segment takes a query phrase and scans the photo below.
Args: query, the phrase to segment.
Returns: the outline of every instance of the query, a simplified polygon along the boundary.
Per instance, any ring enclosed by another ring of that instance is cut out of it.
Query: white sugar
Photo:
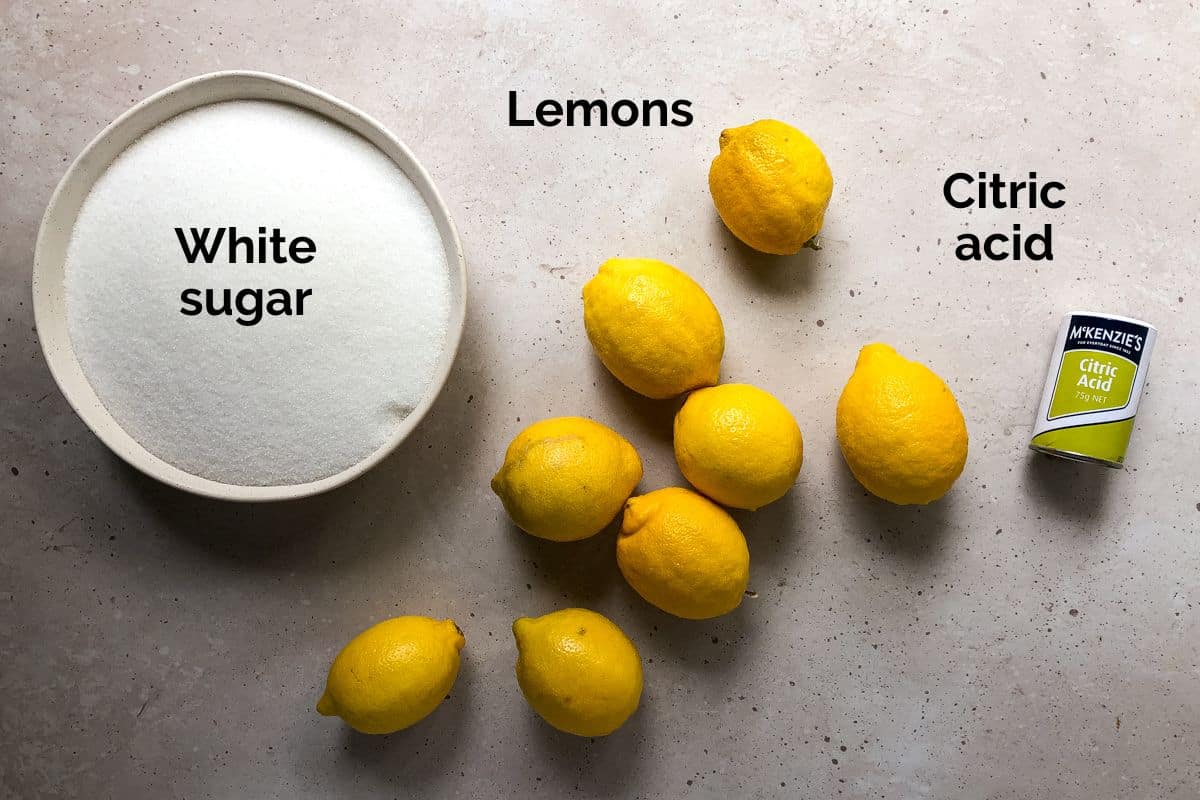
[[[284,105],[257,101],[229,101],[189,111],[157,127],[124,152],[98,180],[81,209],[68,250],[65,281],[69,334],[84,373],[115,420],[150,452],[187,472],[220,482],[243,485],[288,485],[324,478],[356,464],[382,446],[429,390],[447,338],[452,287],[444,248],[432,216],[415,186],[389,158],[357,134],[317,115]],[[224,246],[211,264],[187,262],[174,229],[236,227],[239,237],[277,228],[284,237],[312,239],[316,252],[311,262],[230,263]],[[301,314],[265,316],[254,325],[238,324],[238,315],[182,314],[181,293],[190,288],[218,290],[256,288],[310,289]]]

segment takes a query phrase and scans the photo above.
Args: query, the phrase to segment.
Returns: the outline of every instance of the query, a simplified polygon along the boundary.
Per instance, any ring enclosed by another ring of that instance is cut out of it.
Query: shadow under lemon
[[[714,208],[708,221],[713,230],[713,238],[723,250],[732,256],[737,263],[727,268],[737,277],[744,277],[752,290],[779,296],[796,296],[810,291],[822,273],[823,252],[807,245],[794,255],[776,255],[759,252],[744,243],[728,230]],[[836,232],[829,220],[815,238],[817,242],[831,241]]]
[[[788,583],[788,565],[802,557],[803,543],[799,523],[803,486],[798,484],[777,501],[754,511],[726,508],[745,536],[750,554],[750,573],[746,591],[739,606],[727,614],[703,620],[683,619],[663,611],[643,599],[619,574],[630,615],[636,622],[636,641],[646,660],[650,658],[700,670],[696,679],[711,687],[724,685],[708,683],[756,658],[756,644],[762,634],[763,619],[770,613],[777,591]],[[677,484],[692,489],[684,480]]]
[[[354,762],[355,769],[366,769],[384,778],[415,787],[429,787],[440,780],[458,778],[456,766],[460,763],[454,754],[463,742],[463,734],[479,722],[474,717],[476,669],[468,652],[465,648],[458,676],[446,699],[424,719],[406,729],[387,735],[362,734],[333,717],[326,720],[329,724],[340,723],[345,744],[344,757]]]
[[[648,398],[626,387],[609,371],[592,350],[588,356],[593,378],[592,383],[604,396],[606,406],[615,409],[606,419],[597,419],[627,438],[634,430],[644,438],[669,445],[672,441],[674,417],[686,398],[686,393],[678,397],[664,400]],[[647,456],[639,453],[642,457],[644,470],[650,468]],[[644,490],[639,486],[637,494]]]
[[[840,499],[839,507],[846,526],[887,554],[914,560],[939,560],[954,526],[955,510],[963,479],[961,475],[956,483],[944,496],[926,505],[897,505],[871,494],[856,479],[839,451],[835,449],[832,457],[838,462],[833,470],[836,491]]]
[[[643,668],[647,685],[643,692],[638,709],[621,727],[607,736],[590,738],[562,732],[549,725],[529,707],[518,693],[519,710],[514,709],[514,714],[523,713],[524,719],[515,724],[522,741],[530,742],[531,760],[538,778],[544,769],[546,779],[553,785],[573,785],[586,783],[589,792],[599,796],[625,797],[634,796],[644,758],[647,732],[655,728],[653,694],[648,690],[650,677],[643,653]]]
[[[527,573],[526,581],[536,586],[552,587],[557,596],[555,608],[570,607],[595,608],[609,598],[617,584],[625,582],[617,566],[615,557],[616,539],[622,517],[619,513],[616,518],[597,534],[581,540],[568,542],[556,542],[540,538],[527,533],[514,524],[505,513],[504,520],[505,534],[521,554]]]

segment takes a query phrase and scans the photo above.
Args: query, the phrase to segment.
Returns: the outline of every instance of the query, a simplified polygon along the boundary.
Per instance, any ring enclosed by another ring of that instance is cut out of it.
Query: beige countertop
[[[684,4],[581,10],[555,4],[219,3],[16,3],[0,4],[0,695],[0,795],[18,797],[745,797],[1182,798],[1200,795],[1200,462],[1194,334],[1200,290],[1196,267],[1200,15],[1186,3],[994,4],[828,2],[801,10],[759,1],[716,12]],[[228,505],[177,493],[125,467],[82,425],[55,387],[40,353],[28,289],[37,227],[54,186],[78,151],[109,121],[140,98],[189,76],[229,68],[262,69],[302,80],[360,106],[406,141],[433,175],[460,229],[469,265],[468,331],[448,385],[426,421],[400,451],[355,483],[318,498],[282,505]],[[583,331],[579,290],[604,258],[649,255],[688,269],[709,291],[726,321],[725,379],[759,383],[790,405],[804,432],[807,460],[787,499],[754,514],[737,513],[751,548],[751,596],[735,614],[709,622],[676,621],[642,602],[615,570],[612,529],[580,545],[550,545],[514,530],[487,485],[507,442],[525,423],[547,415],[588,414],[627,434],[646,461],[645,490],[681,482],[669,448],[672,405],[635,398],[596,362]],[[926,362],[950,382],[967,416],[972,446],[965,474],[945,500],[924,508],[895,508],[865,495],[843,465],[834,436],[834,405],[861,345],[876,339]],[[1025,448],[1056,327],[1063,312],[1090,308],[1148,319],[1162,331],[1123,472],[1036,458]],[[524,705],[513,675],[512,619],[569,605],[604,611],[628,632],[646,660],[644,707],[607,740],[580,740],[553,732]],[[723,230],[705,183],[720,129],[769,116],[793,121],[824,147],[837,182],[820,250],[785,259],[753,255]],[[332,655],[361,627],[400,612],[454,617],[468,636],[463,672],[448,701],[421,725],[391,737],[361,737],[312,711]],[[696,119],[690,127],[509,127],[507,91],[529,104],[545,98],[688,98]],[[946,205],[941,183],[954,171],[1030,172],[1066,184],[1062,210],[965,212]],[[1015,221],[1030,229],[1053,223],[1055,260],[962,264],[951,252],[957,234],[1008,229]]]

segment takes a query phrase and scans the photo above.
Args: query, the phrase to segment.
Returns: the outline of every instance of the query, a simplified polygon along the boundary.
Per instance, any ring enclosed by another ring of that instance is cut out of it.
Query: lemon
[[[896,504],[927,504],[943,496],[961,473],[967,456],[968,434],[963,416],[951,391],[938,376],[922,364],[904,358],[888,345],[873,343],[862,348],[854,370],[839,399],[836,416],[837,435],[844,458],[857,480],[872,494]]]
[[[730,612],[741,603],[748,581],[749,555],[745,538],[734,520],[721,507],[688,489],[673,487],[659,490],[628,500],[617,544],[617,561],[621,572],[635,591],[650,603],[671,614],[688,619],[706,619]]]
[[[767,391],[746,384],[727,384],[693,391],[676,415],[674,425],[674,452],[683,475],[700,492],[727,506],[752,510],[780,499],[794,483],[802,465],[803,445],[800,429],[787,408]]]
[[[668,399],[694,388],[716,384],[724,348],[724,331],[719,312],[703,289],[685,273],[661,261],[638,258],[617,258],[603,262],[597,274],[583,288],[584,320],[587,334],[600,360],[620,382],[634,391],[655,399]]]
[[[532,709],[555,729],[580,736],[593,737],[610,734],[622,725],[638,708],[643,685],[642,665],[636,647],[615,624],[601,614],[586,609],[568,608],[539,617],[517,619],[512,627],[518,650],[516,673],[521,690]]]
[[[762,252],[780,255],[795,254],[820,231],[833,188],[833,178],[822,151],[804,133],[783,122],[767,119],[746,126],[722,130],[719,142],[720,151],[711,164],[709,175],[710,192],[719,215],[730,231],[745,244]]]
[[[429,715],[444,699],[454,684],[460,665],[460,651],[465,644],[464,635],[451,619],[439,621],[419,616],[403,616],[381,622],[356,635],[336,656],[329,671],[326,688],[316,707],[319,714],[339,716],[354,729],[367,734],[387,734],[409,727]]]
[[[538,537],[555,541],[571,541],[586,538],[600,531],[615,517],[642,477],[642,463],[633,446],[613,430],[595,421],[580,417],[558,417],[533,423],[517,435],[508,447],[503,464],[491,481],[491,488],[499,497],[512,520],[524,531]]]

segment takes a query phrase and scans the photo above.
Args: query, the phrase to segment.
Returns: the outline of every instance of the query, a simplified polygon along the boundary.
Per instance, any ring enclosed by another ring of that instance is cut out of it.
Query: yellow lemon
[[[968,451],[968,434],[963,416],[951,391],[938,376],[922,364],[904,358],[888,345],[873,343],[862,348],[854,370],[839,399],[836,415],[837,436],[844,458],[857,480],[871,493],[895,504],[927,504],[943,496],[962,472]]]
[[[748,582],[749,554],[744,535],[729,514],[709,500],[687,489],[673,487],[659,490],[628,500],[617,544],[617,564],[629,584],[647,601],[670,614],[689,619],[706,619],[730,612],[740,604]]]
[[[795,254],[820,231],[833,188],[833,178],[822,151],[804,133],[783,122],[767,119],[746,126],[722,130],[719,142],[720,151],[711,164],[709,175],[710,192],[719,215],[730,231],[745,244],[762,252],[780,255]]]
[[[698,387],[716,384],[724,348],[724,331],[719,312],[703,289],[685,273],[661,261],[638,258],[617,258],[603,262],[597,274],[583,288],[584,319],[587,335],[601,361],[623,385],[650,398],[665,399]]]
[[[532,709],[556,729],[580,736],[592,737],[610,734],[622,725],[638,708],[643,685],[642,665],[636,647],[615,624],[599,613],[579,608],[567,608],[540,617],[516,619],[512,627],[518,650],[516,673],[521,690]]]
[[[802,465],[803,445],[800,429],[787,408],[767,391],[746,384],[726,384],[692,392],[676,415],[674,425],[674,448],[676,459],[685,478],[702,493],[727,506],[752,510],[780,499],[794,483]]]
[[[491,481],[491,488],[499,497],[512,520],[524,531],[538,537],[555,541],[571,541],[586,538],[600,531],[615,517],[642,477],[642,463],[633,446],[613,430],[590,419],[579,417],[558,417],[533,423],[516,436],[508,447],[503,464]]]
[[[329,671],[326,688],[315,709],[321,714],[340,717],[355,730],[370,734],[387,734],[409,727],[429,715],[444,699],[454,684],[460,667],[460,651],[465,644],[464,635],[451,619],[439,621],[419,616],[404,616],[380,622],[355,636],[335,658]]]

